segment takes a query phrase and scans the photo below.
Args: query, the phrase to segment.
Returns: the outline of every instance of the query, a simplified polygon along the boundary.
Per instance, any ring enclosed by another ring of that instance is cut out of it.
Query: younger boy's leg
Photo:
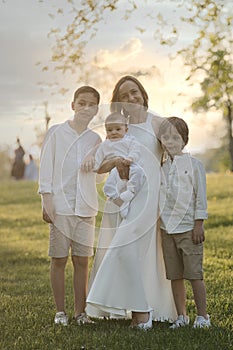
[[[78,256],[74,256],[73,254],[72,259],[74,270],[73,281],[74,295],[74,299],[75,317],[79,316],[80,315],[85,312],[86,302],[87,293],[88,279],[88,257]]]
[[[207,319],[208,317],[206,311],[206,292],[205,285],[203,280],[190,280],[190,284],[191,283],[194,296],[195,303],[197,310],[197,312],[198,316],[202,316]]]
[[[171,283],[174,300],[176,306],[177,314],[180,315],[186,316],[186,291],[185,286],[184,279],[175,279],[177,280],[172,280]]]

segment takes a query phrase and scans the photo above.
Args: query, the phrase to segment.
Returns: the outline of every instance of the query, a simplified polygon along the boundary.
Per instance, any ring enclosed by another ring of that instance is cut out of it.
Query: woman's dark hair
[[[123,112],[125,116],[128,116],[127,111],[126,111],[122,108],[121,104],[119,100],[119,90],[122,84],[126,82],[127,81],[131,81],[135,83],[138,87],[142,95],[144,102],[143,104],[147,111],[148,107],[148,95],[146,91],[143,86],[138,79],[132,76],[128,75],[121,77],[120,79],[116,84],[113,91],[112,96],[110,108],[112,112],[121,112],[122,110],[123,109]]]

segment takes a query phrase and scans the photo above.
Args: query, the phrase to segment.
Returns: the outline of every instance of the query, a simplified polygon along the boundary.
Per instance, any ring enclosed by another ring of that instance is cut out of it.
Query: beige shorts
[[[187,232],[178,234],[169,234],[165,231],[161,229],[162,237],[162,242],[163,254],[165,263],[167,279],[171,280],[180,279],[185,279],[192,280],[196,279],[201,280],[203,279],[203,243],[198,244],[194,244],[192,240],[192,231]]]
[[[56,215],[54,224],[50,224],[50,229],[49,256],[59,258],[66,257],[69,255],[69,251],[71,248],[71,255],[80,256],[93,256],[93,249],[95,233],[95,217],[88,217],[70,216]]]

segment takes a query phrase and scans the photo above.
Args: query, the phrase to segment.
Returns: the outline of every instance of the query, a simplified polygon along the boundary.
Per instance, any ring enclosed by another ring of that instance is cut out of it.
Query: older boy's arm
[[[198,162],[194,170],[194,191],[196,200],[195,201],[195,219],[192,239],[195,244],[198,244],[204,242],[205,238],[204,231],[204,220],[208,218],[207,210],[206,187],[206,179],[205,170],[201,162]]]
[[[53,203],[53,198],[51,193],[43,193],[42,195],[42,199],[43,215],[43,219],[48,223],[53,223],[55,219],[55,209]]]
[[[81,170],[87,172],[93,171],[93,170],[95,166],[95,156],[98,149],[101,143],[101,139],[98,139],[97,143],[96,144],[93,148],[87,155],[84,159],[81,165]]]
[[[55,210],[52,199],[53,197],[52,193],[53,191],[53,166],[54,148],[53,135],[50,129],[47,134],[43,143],[42,148],[40,160],[40,165],[39,188],[39,192],[42,197],[42,203],[43,217],[44,221],[50,223],[54,222],[55,214]]]
[[[204,231],[204,220],[200,220],[195,220],[194,227],[193,231],[192,238],[194,244],[198,244],[204,242],[205,238]]]

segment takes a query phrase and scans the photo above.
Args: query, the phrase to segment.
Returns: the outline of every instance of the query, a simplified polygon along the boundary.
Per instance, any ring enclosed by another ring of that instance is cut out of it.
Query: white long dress
[[[159,231],[156,230],[157,223],[158,201],[160,181],[160,167],[161,149],[152,127],[152,115],[148,114],[147,122],[138,124],[129,124],[129,131],[141,144],[141,150],[143,165],[146,176],[146,181],[142,188],[132,201],[127,217],[121,221],[119,214],[119,207],[107,200],[101,226],[99,240],[92,272],[86,310],[87,314],[93,317],[109,316],[113,314],[124,317],[130,317],[131,311],[146,312],[153,309],[153,320],[173,320],[177,317],[173,300],[170,281],[166,280]]]

